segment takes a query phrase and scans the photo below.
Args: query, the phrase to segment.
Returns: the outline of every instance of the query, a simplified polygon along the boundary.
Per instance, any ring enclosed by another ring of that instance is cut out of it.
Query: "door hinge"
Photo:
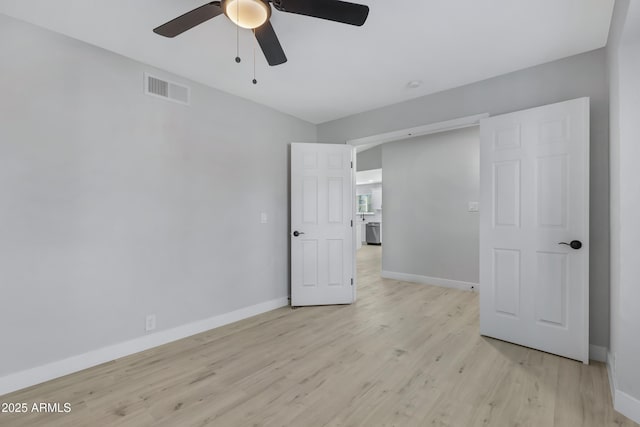
[[[350,163],[351,167],[350,165],[351,169],[353,169],[353,161],[351,161]]]
[[[351,285],[352,287],[354,283],[354,279],[352,278],[351,278]]]
[[[353,227],[353,220],[351,220],[351,227]]]

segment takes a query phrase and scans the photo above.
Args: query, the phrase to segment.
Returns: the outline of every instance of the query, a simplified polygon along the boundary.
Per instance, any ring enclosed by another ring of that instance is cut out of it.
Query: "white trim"
[[[630,419],[640,424],[640,400],[637,399],[622,391],[617,388],[617,384],[615,372],[615,362],[610,352],[609,351],[607,359],[608,360],[607,367],[612,399],[613,406],[615,410]]]
[[[357,152],[354,146],[351,153],[352,164],[351,173],[351,189],[352,193],[351,197],[352,203],[352,246],[352,275],[353,281],[352,286],[353,298],[352,300],[355,304],[357,297],[357,286],[358,282],[357,271],[357,249],[358,251],[357,232],[356,227],[360,227],[356,220],[357,208],[357,188],[356,190],[357,182]]]
[[[465,290],[478,290],[478,283],[469,282],[440,278],[431,277],[419,275],[398,272],[386,271],[383,270],[380,275],[384,278],[391,279],[422,284],[434,285],[435,286],[450,288]]]
[[[145,350],[238,321],[288,305],[288,298],[279,298],[251,306],[184,325],[150,334],[78,355],[8,375],[0,378],[0,395],[2,395],[66,375]]]
[[[488,113],[478,114],[435,123],[383,133],[346,141],[346,143],[357,147],[357,151],[361,151],[388,142],[396,141],[441,132],[453,130],[478,125],[480,120],[484,118],[489,117]]]
[[[615,392],[617,385],[615,378],[615,374],[614,359],[610,351],[607,354],[607,371],[609,380],[610,390],[612,401],[615,409]]]
[[[605,363],[607,362],[607,354],[608,350],[606,347],[595,345],[589,345],[589,356],[590,360],[592,360]]]
[[[584,263],[583,277],[587,278],[587,282],[584,286],[583,319],[584,328],[583,333],[584,340],[583,347],[583,353],[585,360],[582,362],[588,365],[590,353],[589,339],[590,321],[590,309],[589,305],[590,289],[588,281],[590,269],[590,264],[589,260],[590,252],[590,243],[591,239],[589,227],[590,221],[590,176],[591,172],[590,163],[590,143],[591,139],[590,128],[590,97],[583,97],[575,100],[567,101],[567,103],[574,102],[579,102],[582,106],[586,144],[584,166],[586,172],[583,180],[584,190],[583,188],[584,199],[583,204],[584,212],[583,220],[586,226],[582,233],[582,240],[588,242],[586,246],[582,251],[587,260]]]
[[[640,424],[640,400],[639,400],[620,390],[616,389],[615,392],[614,405],[614,409],[628,418]]]

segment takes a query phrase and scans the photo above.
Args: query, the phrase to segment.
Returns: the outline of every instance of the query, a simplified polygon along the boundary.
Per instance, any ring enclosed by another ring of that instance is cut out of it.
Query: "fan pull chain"
[[[254,40],[256,40],[254,43],[253,48],[253,78],[252,82],[255,86],[257,84],[256,75],[256,48],[257,39],[255,39],[255,29],[253,29],[254,36]]]
[[[239,56],[239,27],[240,26],[236,25],[236,40],[237,54],[235,60],[236,64],[241,62],[241,58]],[[236,16],[239,21],[240,16],[239,15],[239,6],[240,0],[236,2],[237,7],[237,11]]]

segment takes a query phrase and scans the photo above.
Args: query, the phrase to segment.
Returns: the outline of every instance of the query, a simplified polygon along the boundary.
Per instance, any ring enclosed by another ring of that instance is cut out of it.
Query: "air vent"
[[[145,73],[144,77],[144,88],[145,94],[158,97],[185,105],[189,105],[190,101],[190,87],[173,82],[165,80],[155,76]]]

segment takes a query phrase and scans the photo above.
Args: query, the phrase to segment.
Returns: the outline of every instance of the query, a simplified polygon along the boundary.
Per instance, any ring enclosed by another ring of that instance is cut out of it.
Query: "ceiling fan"
[[[184,14],[154,29],[155,33],[163,36],[172,38],[223,13],[233,22],[240,27],[253,30],[256,38],[270,66],[274,66],[284,63],[287,59],[276,34],[269,20],[271,13],[271,2],[277,11],[309,16],[357,26],[362,26],[366,20],[369,12],[369,6],[336,0],[222,0],[211,2]]]

